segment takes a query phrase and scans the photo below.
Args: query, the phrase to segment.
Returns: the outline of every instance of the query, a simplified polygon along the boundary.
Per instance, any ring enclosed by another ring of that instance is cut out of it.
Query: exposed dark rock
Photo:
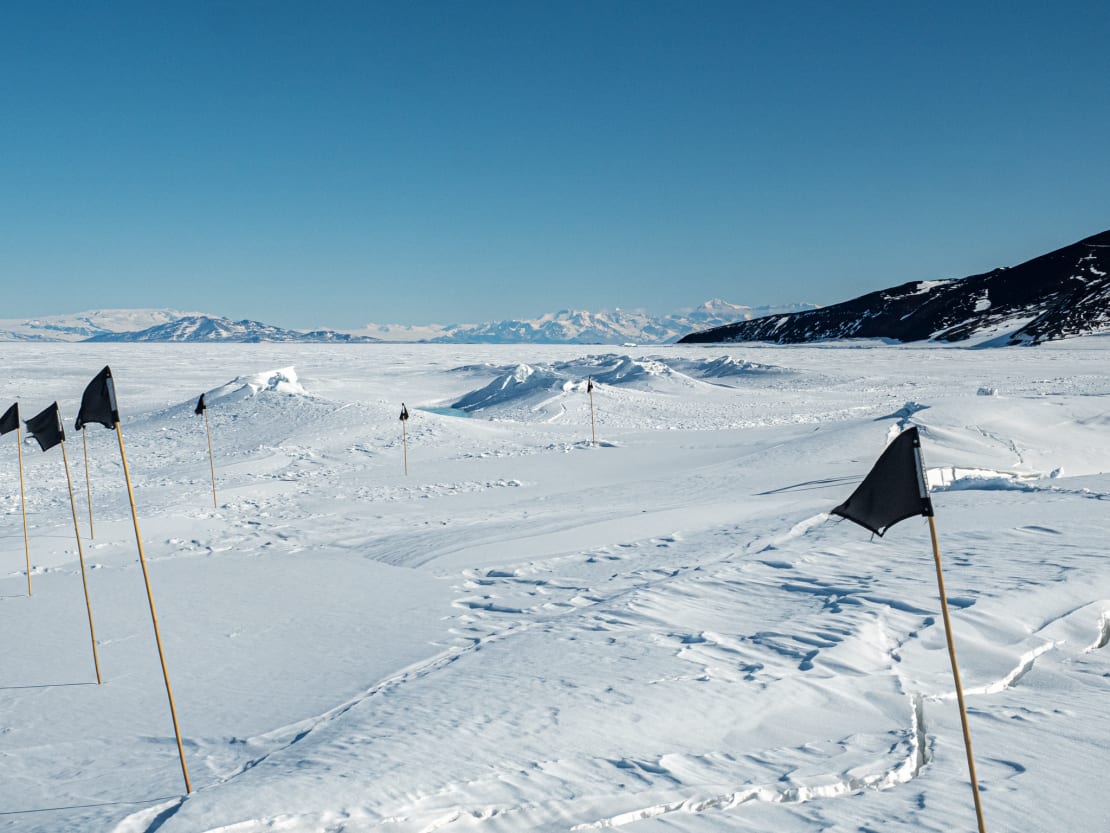
[[[1030,344],[1084,334],[1110,332],[1110,230],[1021,264],[957,280],[912,282],[815,310],[743,321],[692,334],[681,339],[680,343],[755,341],[798,343],[845,338],[877,338],[905,342],[928,339],[953,343],[996,332],[998,344]]]

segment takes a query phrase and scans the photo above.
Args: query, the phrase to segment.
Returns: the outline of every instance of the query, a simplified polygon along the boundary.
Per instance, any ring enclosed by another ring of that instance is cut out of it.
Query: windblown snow
[[[299,382],[295,366],[281,368],[238,377],[219,387],[207,392],[207,401],[211,404],[223,399],[238,400],[254,397],[265,392],[292,395],[308,395]]]
[[[80,437],[70,430],[67,444],[104,685],[95,684],[66,474],[58,447],[44,454],[23,435],[33,596],[28,594],[14,433],[0,438],[0,750],[0,830],[192,833],[668,830],[887,833],[975,829],[971,795],[925,519],[905,520],[880,539],[826,514],[850,493],[892,437],[911,424],[921,431],[988,829],[1102,833],[1110,816],[1102,763],[1110,738],[1110,560],[1110,339],[1089,336],[1016,352],[860,344],[813,347],[669,347],[602,353],[576,346],[7,344],[2,406],[18,398],[25,418],[57,399],[69,430],[85,384],[106,363],[112,367],[147,559],[194,792],[185,796],[114,432],[88,429],[89,492]],[[205,420],[192,410],[205,392],[219,499],[213,509]],[[400,402],[412,414],[401,435]]]

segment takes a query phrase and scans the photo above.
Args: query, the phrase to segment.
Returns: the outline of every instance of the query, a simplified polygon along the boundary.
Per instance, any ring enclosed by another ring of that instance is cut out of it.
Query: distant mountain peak
[[[97,309],[68,314],[33,316],[16,319],[0,320],[0,339],[11,341],[80,341],[99,334],[136,331],[172,321],[186,315],[193,314],[170,309]]]
[[[784,313],[817,308],[811,304],[800,304],[760,307],[755,308],[735,305],[715,297],[694,308],[662,316],[654,316],[644,311],[617,307],[610,311],[589,311],[566,308],[531,319],[518,320],[514,319],[448,328],[432,341],[455,343],[493,343],[516,342],[542,343],[615,344],[635,343],[658,344],[673,342],[693,331],[763,314]]]
[[[308,333],[281,328],[246,319],[235,321],[222,317],[199,314],[192,314],[138,331],[97,334],[86,340],[97,342],[222,342],[245,343],[276,342],[336,342],[347,343],[376,341],[368,337],[351,335],[330,330],[316,330]]]

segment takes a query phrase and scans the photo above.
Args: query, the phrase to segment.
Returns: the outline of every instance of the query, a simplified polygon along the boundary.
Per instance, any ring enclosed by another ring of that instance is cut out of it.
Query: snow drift
[[[744,378],[779,371],[779,369],[725,356],[712,359],[695,359],[652,356],[635,358],[629,355],[606,354],[589,356],[568,361],[534,365],[522,364],[512,367],[490,367],[468,366],[456,368],[455,372],[481,373],[490,372],[497,374],[491,382],[449,403],[450,407],[472,413],[489,410],[497,412],[512,410],[521,413],[541,413],[549,416],[552,406],[558,406],[567,396],[586,393],[587,380],[592,379],[595,385],[616,389],[676,394],[685,394],[709,381],[718,384],[742,385]]]

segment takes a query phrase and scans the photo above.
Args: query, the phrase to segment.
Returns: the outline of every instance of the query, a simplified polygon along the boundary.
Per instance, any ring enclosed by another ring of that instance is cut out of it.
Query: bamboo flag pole
[[[95,633],[87,580],[85,561],[84,561],[72,484],[64,440],[59,444],[61,445],[71,503],[71,507],[82,577],[89,622],[90,636],[92,643],[92,650],[98,685],[102,683],[102,679],[98,660]]]
[[[207,412],[205,407],[204,414],[208,444],[208,448],[210,456],[210,466],[212,483],[213,501],[214,508],[218,508],[216,489],[216,485],[214,469],[214,458],[212,449],[211,436]]]
[[[409,416],[407,408],[403,402],[400,418],[402,424],[403,440],[403,456],[405,477],[408,477],[407,458],[407,432],[406,427]]]
[[[97,653],[95,632],[87,579],[87,574],[78,522],[71,475],[66,452],[64,428],[58,404],[55,402],[50,406],[26,421],[28,432],[34,437],[43,451],[47,451],[57,445],[61,445],[71,506],[72,516],[80,563],[85,598],[88,615],[91,644],[98,685],[102,682]]]
[[[944,627],[958,703],[979,833],[986,831],[973,754],[968,721],[944,584],[939,546],[918,428],[912,425],[890,442],[872,469],[845,502],[832,509],[830,513],[846,518],[881,536],[895,524],[913,516],[924,516],[928,518]]]
[[[198,415],[203,414],[205,422],[208,447],[210,459],[210,465],[213,499],[213,504],[214,508],[218,508],[214,467],[214,458],[212,448],[211,435],[207,413],[207,406],[205,400],[205,395],[203,392],[200,396],[194,409],[194,414]]]
[[[208,434],[209,444],[209,468],[212,473],[212,509],[216,509],[219,505],[215,500],[215,459],[212,453],[212,430],[209,426],[208,419],[208,405],[204,404],[204,395],[202,392],[200,400],[196,400],[196,408],[193,409],[193,413],[204,413],[204,433]]]
[[[106,366],[86,387],[76,422],[76,426],[79,431],[83,425],[94,422],[116,431],[133,522],[139,559],[144,579],[152,622],[167,694],[181,767],[187,793],[192,792],[170,680],[160,633],[159,625],[138,521],[133,489],[127,462],[112,376],[110,367]]]
[[[143,548],[131,480],[126,458],[121,427],[117,419],[115,423],[133,521],[139,557],[147,593],[150,611],[174,729],[181,767],[184,778],[187,794],[192,792],[171,685],[164,653],[151,585]]]
[[[20,488],[27,574],[28,596],[32,596],[31,575],[31,567],[30,563],[24,480],[22,446],[22,433],[20,427],[19,403],[15,402],[0,417],[0,435],[15,431],[17,435],[17,445],[19,465]],[[55,431],[61,422],[56,420]],[[49,415],[50,409],[46,409]]]
[[[26,511],[24,479],[21,430],[18,424],[18,417],[17,419],[17,446],[18,450],[21,496],[21,503],[25,544],[26,570],[27,574],[28,596],[32,596],[31,566],[29,556],[29,544]]]
[[[979,833],[986,833],[985,825],[974,760],[970,732],[956,654],[943,577],[940,553],[934,518],[931,514],[928,519],[933,550],[944,626],[955,686],[965,744],[966,753]]]
[[[596,447],[597,443],[596,438],[594,410],[593,390],[594,386],[592,382],[592,377],[588,377],[587,391],[589,395],[591,420],[591,431],[592,445]]]
[[[89,471],[89,467],[87,445],[87,432],[82,428],[82,433],[84,452],[85,471],[87,487],[87,494],[90,524],[90,540],[94,540],[93,517],[93,513],[91,497],[91,483]]]

